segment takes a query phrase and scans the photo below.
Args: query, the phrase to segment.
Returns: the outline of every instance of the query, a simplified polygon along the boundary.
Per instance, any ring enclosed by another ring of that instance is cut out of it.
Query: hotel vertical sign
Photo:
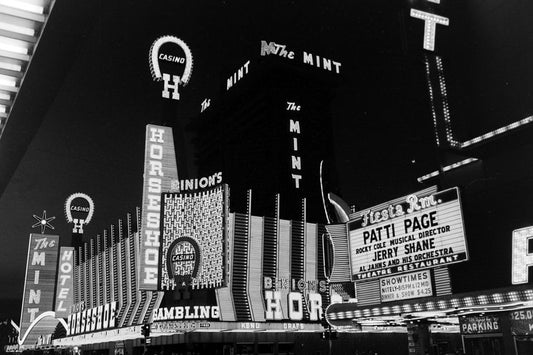
[[[70,312],[71,307],[73,304],[73,281],[74,259],[74,247],[61,247],[59,255],[59,267],[57,279],[55,311],[56,318],[67,318]]]
[[[161,193],[170,191],[172,180],[178,179],[172,129],[168,127],[153,125],[147,125],[146,132],[144,176],[141,230],[140,235],[139,275],[138,285],[141,290],[157,290],[159,274],[159,261],[161,213]]]
[[[37,317],[45,312],[53,310],[54,306],[53,302],[58,258],[58,253],[59,235],[30,234],[27,263],[23,298],[20,322],[20,331],[21,337],[26,334],[29,327],[37,318]]]

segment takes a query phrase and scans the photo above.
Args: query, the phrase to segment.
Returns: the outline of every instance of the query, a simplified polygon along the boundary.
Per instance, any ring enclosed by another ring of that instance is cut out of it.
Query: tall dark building
[[[258,56],[257,60],[250,60],[227,75],[223,83],[221,99],[205,111],[198,124],[197,147],[196,157],[200,175],[208,175],[217,170],[223,172],[224,180],[231,188],[232,200],[231,210],[245,211],[246,189],[252,189],[252,209],[254,214],[267,215],[272,213],[276,194],[280,194],[281,216],[298,220],[302,218],[302,198],[306,199],[306,218],[310,221],[321,222],[326,220],[321,194],[321,162],[328,167],[334,166],[331,127],[331,106],[334,88],[339,77],[340,67],[336,67],[328,60],[310,54],[302,53],[302,58],[295,53],[293,59],[280,56],[281,51],[265,55],[263,42],[262,56]],[[336,174],[324,171],[322,176],[325,183]]]

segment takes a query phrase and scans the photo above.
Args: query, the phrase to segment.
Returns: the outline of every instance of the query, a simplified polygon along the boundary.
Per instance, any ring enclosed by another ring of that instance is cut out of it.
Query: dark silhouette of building
[[[207,175],[215,171],[222,171],[225,182],[230,185],[232,197],[232,211],[245,211],[246,191],[252,189],[252,209],[254,214],[267,215],[272,213],[276,194],[280,194],[281,217],[298,220],[302,218],[301,199],[306,198],[307,220],[322,222],[326,221],[321,192],[321,161],[328,167],[334,166],[331,127],[331,105],[338,74],[305,64],[295,59],[291,61],[285,58],[265,56],[256,61],[249,61],[224,80],[221,98],[218,103],[205,111],[193,127],[197,130],[196,145],[196,161],[200,175]]]

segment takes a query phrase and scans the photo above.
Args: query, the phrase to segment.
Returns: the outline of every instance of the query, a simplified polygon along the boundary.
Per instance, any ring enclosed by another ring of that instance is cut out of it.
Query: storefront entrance
[[[515,344],[517,353],[515,354],[520,355],[528,355],[533,354],[533,338],[529,337],[516,337],[515,340]]]
[[[465,337],[464,340],[465,347],[465,351],[467,355],[504,355],[503,341],[503,337]]]

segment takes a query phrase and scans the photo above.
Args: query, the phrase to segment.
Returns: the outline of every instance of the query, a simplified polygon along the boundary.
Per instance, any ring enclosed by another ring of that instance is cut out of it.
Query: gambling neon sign
[[[163,85],[162,98],[180,100],[179,86],[185,86],[189,81],[192,73],[193,59],[190,49],[186,43],[180,39],[174,36],[167,35],[159,38],[151,45],[149,56],[149,61],[151,74],[154,81],[163,81]],[[173,73],[162,72],[159,60],[169,63],[184,64],[182,75],[178,74],[181,66],[177,66],[172,69]],[[168,44],[174,45],[183,52],[183,56],[178,56],[166,53],[160,53],[161,48]]]
[[[92,219],[94,212],[94,203],[91,197],[86,194],[82,193],[74,193],[68,197],[65,203],[65,212],[67,221],[74,224],[72,232],[74,233],[83,234],[83,226],[89,223]]]

